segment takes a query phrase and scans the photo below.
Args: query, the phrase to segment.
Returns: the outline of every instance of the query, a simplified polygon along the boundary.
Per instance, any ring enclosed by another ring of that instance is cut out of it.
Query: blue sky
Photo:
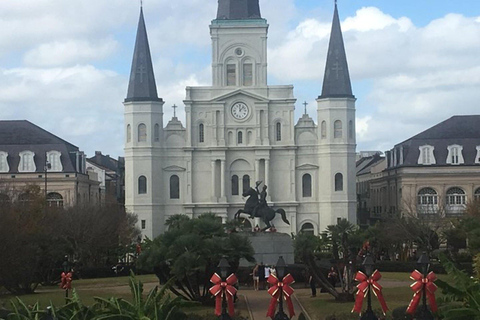
[[[0,0],[0,113],[2,119],[27,119],[76,145],[90,156],[97,150],[115,157],[123,154],[123,101],[126,91],[139,11],[139,0],[84,0],[77,2],[58,0]],[[395,144],[455,114],[478,114],[480,95],[480,2],[476,0],[416,0],[338,0],[354,93],[357,98],[357,150],[388,150]],[[209,24],[216,14],[216,0],[144,0],[144,7],[159,95],[165,100],[165,122],[172,116],[171,105],[183,106],[184,86],[209,85],[211,81]],[[304,101],[308,101],[308,113],[316,120],[315,98],[320,95],[334,0],[260,0],[261,12],[269,24],[269,84],[294,84],[297,101],[296,119],[301,115]],[[184,117],[183,107],[178,109],[180,120]]]

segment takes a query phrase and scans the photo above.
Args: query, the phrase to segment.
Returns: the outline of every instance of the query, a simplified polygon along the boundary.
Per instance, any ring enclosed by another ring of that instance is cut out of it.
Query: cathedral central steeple
[[[259,0],[218,0],[217,20],[235,20],[256,19],[260,19],[261,17],[259,5]]]
[[[353,98],[353,96],[349,74],[347,61],[343,39],[337,6],[335,2],[335,7],[330,39],[327,57],[324,79],[323,83],[322,94],[319,98],[334,98],[338,97],[347,98]]]

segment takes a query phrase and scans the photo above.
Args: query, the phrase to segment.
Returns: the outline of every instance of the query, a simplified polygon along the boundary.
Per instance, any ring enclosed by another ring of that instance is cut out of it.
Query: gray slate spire
[[[319,98],[354,98],[352,91],[348,68],[347,60],[344,45],[340,23],[337,6],[335,3],[335,8],[328,51],[324,79],[323,83],[322,94]]]
[[[130,77],[127,95],[125,102],[138,101],[162,101],[158,97],[157,92],[153,68],[144,18],[143,13],[143,8],[141,8],[137,32],[134,52]]]
[[[217,20],[233,20],[256,19],[261,19],[259,4],[259,0],[218,0]]]

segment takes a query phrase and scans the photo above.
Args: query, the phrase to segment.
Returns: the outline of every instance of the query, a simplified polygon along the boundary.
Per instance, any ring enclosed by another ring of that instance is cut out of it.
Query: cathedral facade
[[[343,40],[336,5],[334,15],[322,90],[317,99],[317,116],[316,123],[306,112],[295,124],[294,111],[296,102],[293,85],[267,85],[267,21],[260,16],[259,0],[219,0],[217,16],[210,25],[212,44],[212,85],[207,87],[187,87],[185,101],[186,123],[182,124],[175,115],[164,127],[163,111],[164,101],[158,97],[144,19],[141,10],[127,96],[124,102],[126,139],[125,148],[125,205],[129,211],[138,215],[138,225],[144,235],[153,238],[165,231],[165,223],[170,215],[183,214],[194,217],[207,212],[214,213],[224,221],[231,219],[246,203],[242,193],[260,181],[268,187],[267,204],[274,208],[284,208],[291,225],[284,224],[279,215],[272,221],[279,232],[296,233],[302,230],[319,233],[342,217],[356,223],[355,158],[355,99],[352,92]],[[248,219],[252,227],[261,223],[255,219]]]

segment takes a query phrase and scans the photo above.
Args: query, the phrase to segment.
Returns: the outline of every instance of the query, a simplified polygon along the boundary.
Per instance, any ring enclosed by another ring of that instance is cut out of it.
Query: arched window
[[[61,153],[58,151],[51,151],[47,152],[47,160],[50,165],[48,169],[49,172],[60,172],[64,169],[63,168],[61,161]]]
[[[240,130],[237,134],[237,142],[238,144],[242,144],[243,142],[243,132],[241,131]]]
[[[340,120],[336,120],[334,123],[334,138],[341,138],[343,137],[342,128],[342,122]]]
[[[180,186],[179,177],[176,175],[172,175],[170,178],[170,199],[179,199],[180,193]]]
[[[310,174],[304,174],[302,177],[302,196],[305,197],[311,197],[312,195],[312,179]]]
[[[202,123],[200,124],[199,125],[199,142],[202,143],[204,142],[204,124]]]
[[[155,142],[159,142],[160,138],[160,131],[159,124],[155,124],[154,129],[154,140]]]
[[[21,205],[25,205],[26,206],[29,202],[33,201],[33,198],[31,194],[27,192],[25,193],[23,193],[18,196],[18,200]]]
[[[282,129],[281,124],[282,123],[278,122],[276,124],[276,141],[281,141],[282,139]]]
[[[226,67],[226,82],[227,86],[235,86],[236,84],[236,65],[234,64],[229,63]]]
[[[466,203],[466,198],[465,191],[458,187],[454,187],[447,190],[447,205],[465,205]]]
[[[478,188],[475,190],[474,197],[475,201],[480,201],[480,188]]]
[[[343,175],[341,173],[337,173],[335,176],[335,191],[343,191]]]
[[[47,205],[50,207],[63,207],[64,201],[63,202],[63,198],[59,193],[53,192],[47,194]]]
[[[19,172],[35,172],[36,168],[34,160],[35,153],[31,151],[23,151],[19,153],[20,159],[20,161],[18,169]]]
[[[127,143],[131,142],[131,125],[129,124],[128,123],[126,133]]]
[[[146,125],[142,123],[138,125],[138,142],[146,142],[147,140],[147,130]]]
[[[310,223],[304,223],[301,228],[301,233],[305,233],[314,235],[315,231],[314,226]]]
[[[239,180],[237,175],[233,175],[232,178],[232,195],[239,195]]]
[[[138,194],[146,194],[147,192],[147,180],[145,176],[140,176],[138,179]]]
[[[428,187],[424,188],[422,188],[418,193],[418,204],[421,205],[437,205],[438,203],[438,195],[436,191],[432,188]]]
[[[349,121],[348,134],[350,139],[353,139],[353,121],[351,120]]]
[[[321,126],[321,138],[324,139],[327,137],[326,121],[322,121]]]
[[[253,67],[252,63],[244,63],[243,66],[243,86],[252,86],[253,82]]]
[[[243,192],[245,193],[250,187],[250,179],[249,175],[244,175],[242,179],[243,185]]]

